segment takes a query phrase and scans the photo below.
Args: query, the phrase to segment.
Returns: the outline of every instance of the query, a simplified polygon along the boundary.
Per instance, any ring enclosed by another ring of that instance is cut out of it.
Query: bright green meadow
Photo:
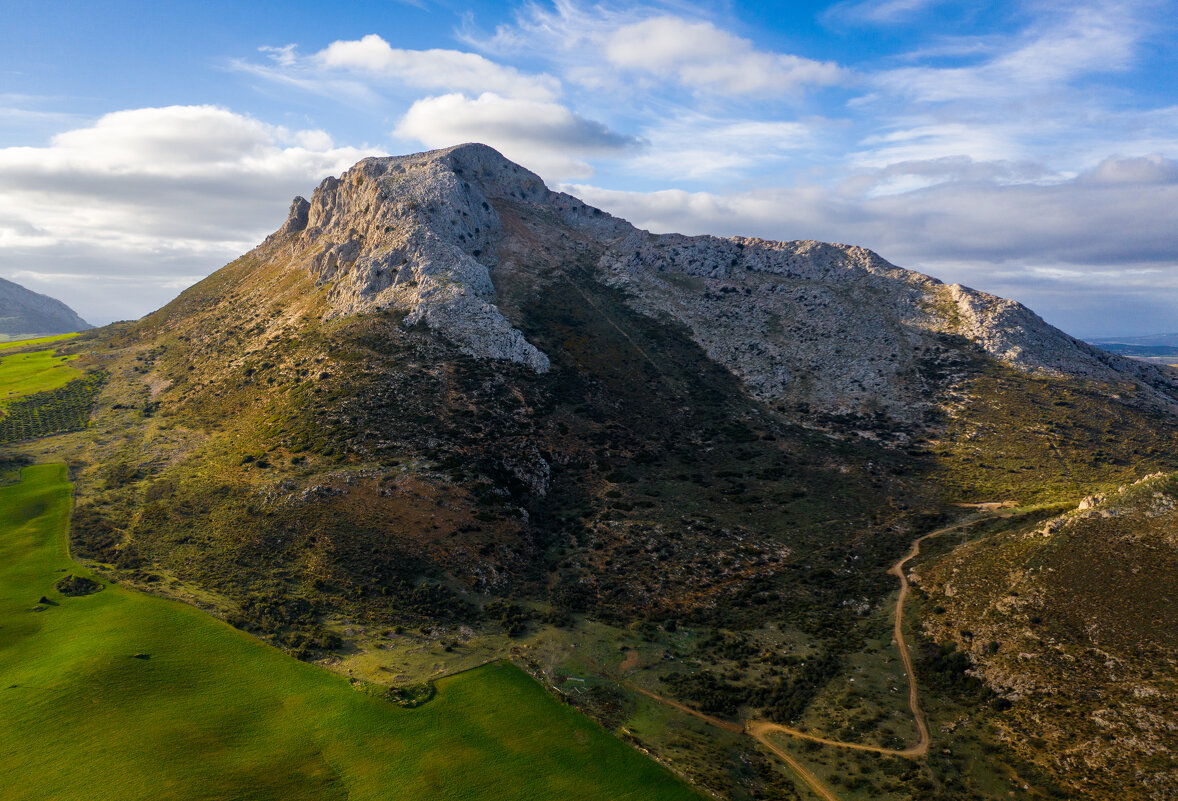
[[[26,353],[18,353],[0,357],[0,404],[14,398],[32,393],[52,390],[63,386],[73,380],[82,377],[83,373],[67,363],[77,357],[55,355],[53,349]]]
[[[0,350],[53,343],[77,337],[78,333],[67,333],[31,338],[23,338],[19,337],[11,338],[8,336],[0,335]]]
[[[563,799],[699,799],[673,775],[614,738],[574,710],[559,704],[518,668],[502,662],[442,680],[435,698],[417,709],[404,709],[353,687],[347,679],[293,659],[194,608],[113,585],[89,596],[65,597],[54,585],[70,573],[107,582],[69,559],[66,534],[73,493],[63,465],[43,465],[24,469],[20,482],[0,488],[0,796],[9,801],[136,799],[451,799],[559,801]]]

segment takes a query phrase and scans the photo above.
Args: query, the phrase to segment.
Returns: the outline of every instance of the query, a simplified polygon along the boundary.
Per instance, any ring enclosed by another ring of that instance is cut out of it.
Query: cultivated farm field
[[[22,336],[0,335],[0,350],[20,348],[50,344],[64,341],[77,337],[78,333],[67,333],[31,338]]]
[[[74,357],[56,355],[53,350],[41,350],[0,356],[0,404],[30,393],[54,390],[82,377],[83,373],[67,363]]]
[[[70,334],[0,344],[0,443],[17,442],[86,428],[96,396],[107,376],[103,370],[80,371],[72,363],[77,357],[73,355],[58,355],[55,349],[31,350],[26,348],[55,343],[77,336]]]

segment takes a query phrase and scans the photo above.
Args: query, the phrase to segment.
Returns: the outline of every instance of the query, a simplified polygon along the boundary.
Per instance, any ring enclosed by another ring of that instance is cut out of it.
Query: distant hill
[[[1122,347],[1133,348],[1162,349],[1169,353],[1178,352],[1178,333],[1165,333],[1134,337],[1114,337],[1091,339],[1090,343],[1114,353],[1130,352],[1117,349]],[[1143,352],[1142,355],[1150,355]]]
[[[1098,346],[1109,352],[1121,355],[1135,357],[1169,357],[1178,356],[1178,345],[1171,346],[1165,345],[1138,345],[1118,343],[1108,343]]]
[[[13,336],[70,333],[88,329],[92,327],[68,306],[53,298],[31,291],[16,283],[0,278],[0,336]]]
[[[1134,337],[1119,337],[1095,339],[1089,343],[1107,352],[1157,365],[1172,365],[1178,362],[1178,333],[1171,333]]]

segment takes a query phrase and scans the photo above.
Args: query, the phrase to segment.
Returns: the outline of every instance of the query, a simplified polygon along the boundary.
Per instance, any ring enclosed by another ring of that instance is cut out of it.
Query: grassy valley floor
[[[571,708],[560,705],[514,665],[497,663],[437,682],[437,696],[420,708],[404,709],[375,695],[381,688],[355,683],[292,658],[190,607],[109,584],[89,595],[65,595],[56,587],[66,577],[97,578],[68,557],[66,535],[72,490],[63,465],[43,465],[24,469],[19,482],[0,488],[0,726],[0,769],[6,799],[423,799],[686,799],[699,797],[671,774],[612,737]]]

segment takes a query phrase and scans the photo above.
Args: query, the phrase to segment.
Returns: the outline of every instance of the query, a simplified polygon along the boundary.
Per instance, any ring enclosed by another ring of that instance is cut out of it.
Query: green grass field
[[[76,356],[58,356],[53,348],[0,355],[0,443],[16,442],[86,428],[95,398],[106,376],[104,372],[83,373],[71,364]],[[58,341],[75,335],[63,335],[8,344],[25,345]]]
[[[67,363],[76,357],[56,355],[54,349],[24,353],[18,353],[0,357],[0,405],[6,404],[11,399],[33,393],[53,390],[83,376],[82,372]]]
[[[415,710],[403,709],[352,687],[346,679],[293,659],[193,608],[112,585],[93,595],[66,598],[54,586],[67,574],[95,577],[68,557],[66,533],[72,491],[63,465],[25,468],[19,482],[0,489],[0,768],[5,799],[120,799],[520,799],[683,799],[699,797],[671,774],[612,737],[571,708],[561,706],[514,665],[495,664],[443,680],[434,700]]]
[[[21,337],[11,338],[7,335],[0,335],[0,350],[53,343],[76,337],[78,333],[68,333],[32,338],[23,338]]]

